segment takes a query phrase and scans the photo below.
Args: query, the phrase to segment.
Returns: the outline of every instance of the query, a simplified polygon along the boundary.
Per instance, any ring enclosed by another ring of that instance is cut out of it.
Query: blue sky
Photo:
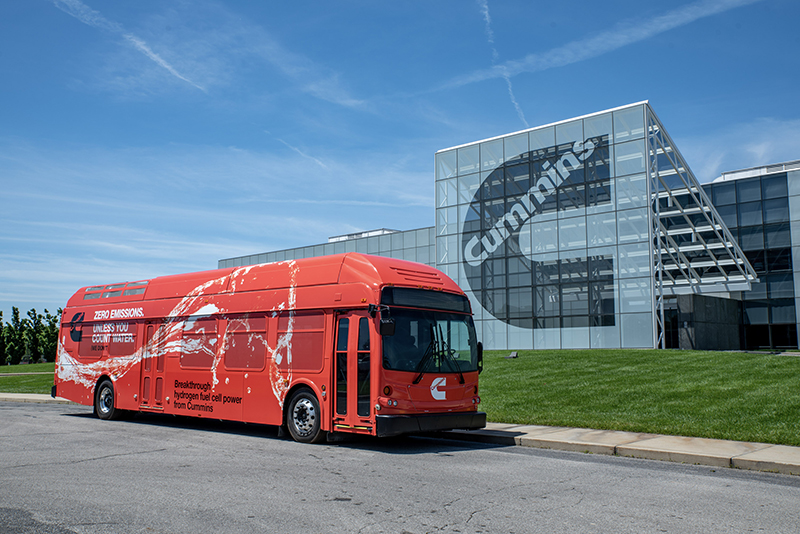
[[[699,179],[705,182],[728,170],[800,158],[800,110],[797,104],[800,63],[800,4],[794,0],[708,0],[665,2],[535,2],[487,0],[287,2],[32,0],[0,3],[0,307],[7,321],[12,307],[56,310],[78,287],[214,268],[222,258],[325,242],[329,236],[382,227],[408,230],[434,224],[433,154],[439,149],[648,99]]]

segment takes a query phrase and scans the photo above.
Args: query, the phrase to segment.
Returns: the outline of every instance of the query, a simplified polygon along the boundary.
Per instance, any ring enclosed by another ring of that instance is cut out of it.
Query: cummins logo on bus
[[[528,273],[535,271],[538,262],[534,261],[533,252],[527,253],[527,247],[520,247],[519,239],[520,231],[542,213],[610,203],[610,161],[607,135],[536,150],[510,158],[484,178],[473,198],[461,229],[462,264],[466,275],[465,281],[482,306],[497,319],[510,323],[506,300],[507,276],[516,273],[506,272],[505,261],[497,261],[508,257],[523,264]],[[583,279],[587,279],[590,262],[610,264],[614,258],[609,256],[596,256],[557,261],[549,269],[570,269],[583,272]],[[497,184],[507,184],[506,169],[524,169],[524,165],[530,165],[526,180],[514,183],[514,187],[526,184],[521,190]],[[530,310],[517,310],[528,317],[527,321],[515,321],[517,326],[532,328],[536,325],[530,319],[534,313],[533,295],[529,295],[526,303],[518,303]],[[557,285],[560,281],[557,275],[547,288],[556,290],[544,299],[551,308],[559,306]],[[515,284],[524,288],[536,283],[532,277],[529,282]],[[605,303],[604,313],[608,315],[614,301]],[[558,311],[550,316],[559,316]],[[588,309],[585,314],[588,321]]]

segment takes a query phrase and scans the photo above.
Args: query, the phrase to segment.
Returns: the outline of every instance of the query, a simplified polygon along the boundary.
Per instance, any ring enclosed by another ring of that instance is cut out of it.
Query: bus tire
[[[94,411],[98,418],[105,420],[110,420],[118,418],[121,414],[121,410],[117,409],[114,404],[114,388],[112,382],[108,379],[104,379],[98,386],[95,392],[94,405]]]
[[[295,441],[303,443],[315,443],[319,441],[325,436],[321,428],[321,414],[318,400],[312,391],[306,388],[303,388],[296,391],[292,396],[288,405],[288,410],[286,416],[286,425],[290,434]]]

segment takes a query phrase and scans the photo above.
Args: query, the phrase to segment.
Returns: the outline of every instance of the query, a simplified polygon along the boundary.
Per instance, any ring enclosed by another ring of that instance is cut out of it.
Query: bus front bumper
[[[461,429],[472,430],[480,429],[486,427],[486,412],[460,412],[456,413],[446,413],[415,415],[376,415],[376,437],[386,437],[412,433],[428,432]]]

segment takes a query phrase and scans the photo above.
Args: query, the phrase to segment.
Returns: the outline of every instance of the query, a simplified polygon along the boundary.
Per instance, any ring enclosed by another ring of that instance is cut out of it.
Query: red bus
[[[82,288],[70,298],[62,315],[53,394],[92,407],[100,419],[112,419],[128,411],[153,412],[275,425],[286,428],[297,442],[317,442],[330,433],[352,433],[382,436],[449,429],[477,429],[485,426],[486,415],[478,410],[478,375],[482,367],[482,347],[476,336],[469,301],[459,287],[441,272],[425,265],[388,258],[352,253],[155,278],[148,280]]]

